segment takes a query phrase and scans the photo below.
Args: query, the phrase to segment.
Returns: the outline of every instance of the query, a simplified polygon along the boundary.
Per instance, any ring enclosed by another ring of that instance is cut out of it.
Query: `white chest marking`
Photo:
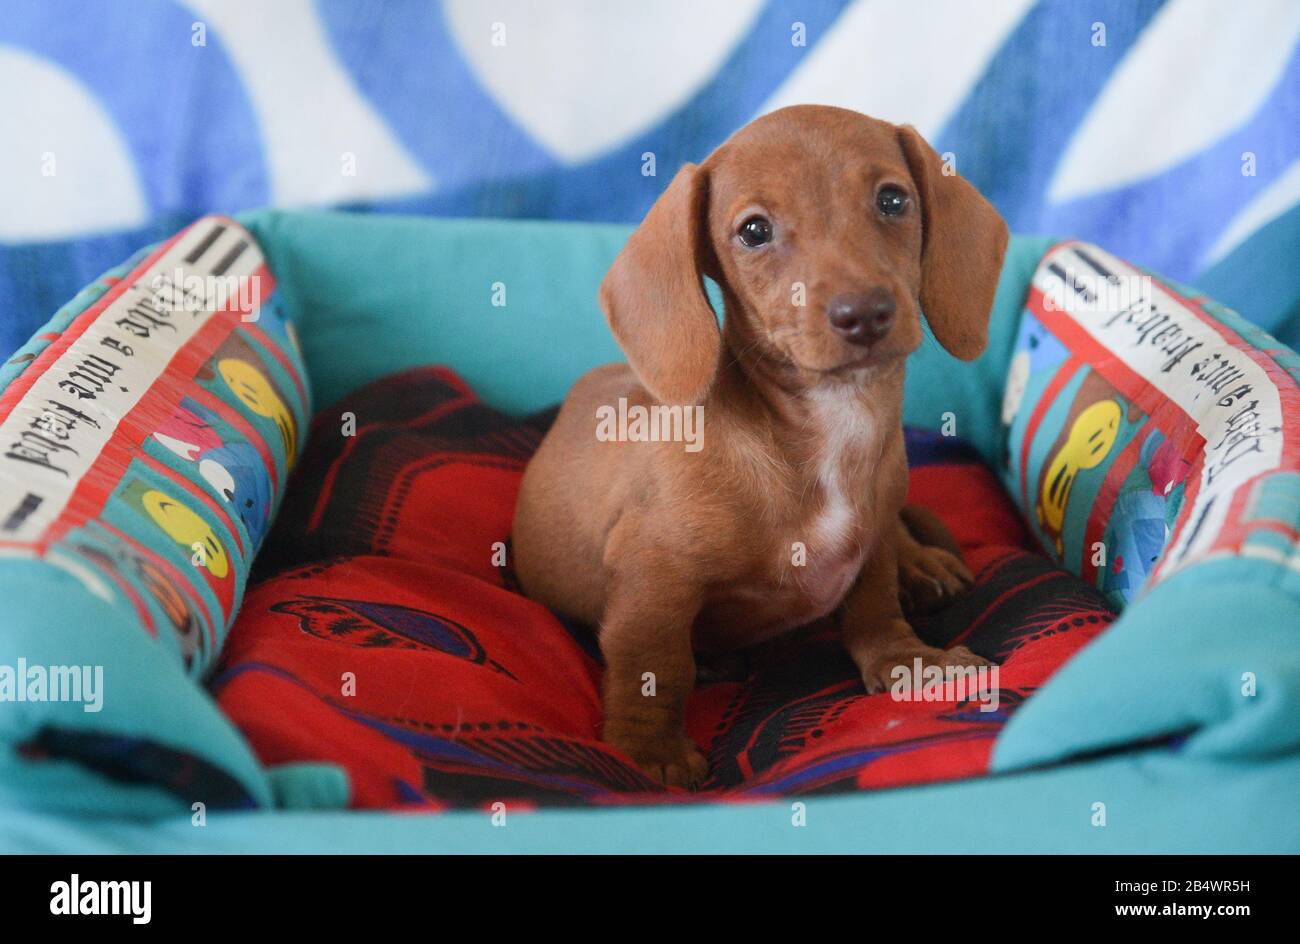
[[[848,543],[855,538],[855,500],[849,495],[846,469],[868,460],[876,439],[876,424],[873,417],[850,392],[832,390],[812,394],[813,409],[821,444],[817,468],[818,480],[824,495],[824,502],[814,522],[810,550],[811,555],[823,555],[826,563],[849,550]]]

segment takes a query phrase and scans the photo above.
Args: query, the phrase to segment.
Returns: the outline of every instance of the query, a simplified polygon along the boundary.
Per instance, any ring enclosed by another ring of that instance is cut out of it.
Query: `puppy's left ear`
[[[943,162],[934,150],[911,125],[898,128],[899,141],[920,196],[923,232],[920,298],[922,310],[936,338],[952,354],[964,360],[974,360],[987,345],[989,319],[1008,241],[1008,228],[996,209],[970,184],[955,173],[945,174]]]

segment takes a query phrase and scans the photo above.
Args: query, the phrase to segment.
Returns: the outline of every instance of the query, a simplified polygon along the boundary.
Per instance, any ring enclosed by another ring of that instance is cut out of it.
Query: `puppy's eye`
[[[772,223],[762,216],[753,216],[743,222],[738,232],[741,241],[746,247],[756,248],[771,241],[773,234]]]
[[[895,186],[887,185],[878,192],[876,199],[877,209],[884,215],[894,217],[902,215],[905,211],[909,202],[906,192]]]

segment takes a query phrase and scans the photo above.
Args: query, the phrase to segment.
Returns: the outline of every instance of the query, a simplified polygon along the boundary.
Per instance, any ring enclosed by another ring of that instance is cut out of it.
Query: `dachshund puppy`
[[[970,184],[949,172],[918,132],[835,107],[795,106],[763,116],[739,131],[699,165],[684,165],[618,256],[600,287],[600,303],[629,363],[599,367],[577,381],[523,478],[513,530],[516,571],[529,597],[598,627],[605,660],[603,739],[669,786],[695,786],[707,773],[707,761],[683,729],[683,711],[696,679],[695,653],[745,648],[827,617],[834,618],[869,693],[885,690],[897,665],[973,666],[990,664],[963,647],[942,651],[922,644],[904,618],[899,589],[913,601],[934,603],[968,586],[972,576],[953,552],[919,540],[925,517],[909,508],[916,532],[904,521],[907,469],[901,426],[904,363],[922,341],[921,311],[940,344],[966,361],[981,354],[1009,232],[999,214]],[[601,417],[654,410],[701,411],[704,436],[699,443],[614,440],[596,433]],[[703,287],[704,275],[717,282],[725,305],[721,328]]]

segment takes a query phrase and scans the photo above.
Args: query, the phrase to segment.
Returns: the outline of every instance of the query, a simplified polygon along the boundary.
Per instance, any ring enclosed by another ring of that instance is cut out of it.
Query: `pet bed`
[[[866,699],[830,640],[813,641],[790,665],[759,666],[747,680],[700,686],[689,724],[712,758],[710,781],[697,796],[662,792],[595,740],[599,662],[589,635],[512,592],[507,538],[514,486],[552,406],[583,369],[618,357],[594,303],[594,288],[627,233],[626,227],[360,218],[345,215],[256,213],[241,222],[211,217],[134,258],[81,293],[0,371],[0,690],[8,666],[10,693],[0,705],[0,833],[6,848],[188,850],[858,849],[1292,850],[1300,846],[1291,795],[1300,770],[1298,365],[1296,355],[1195,291],[1159,281],[1090,245],[1014,239],[996,302],[989,353],[961,366],[928,341],[910,364],[906,413],[913,498],[946,517],[981,579],[972,595],[920,626],[933,642],[963,641],[1003,662],[999,706]]]

